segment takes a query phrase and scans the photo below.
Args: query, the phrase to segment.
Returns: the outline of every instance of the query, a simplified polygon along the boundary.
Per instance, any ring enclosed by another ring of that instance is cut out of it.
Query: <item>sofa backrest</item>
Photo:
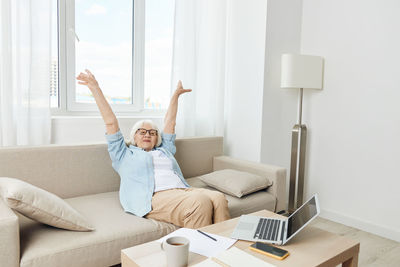
[[[119,176],[112,168],[106,144],[91,144],[89,145],[54,145],[31,147],[24,146],[18,147],[8,147],[0,148],[0,177],[11,177],[20,179],[51,192],[63,198],[68,198],[72,197],[119,190]],[[223,155],[223,141],[222,137],[197,137],[195,138],[184,138],[176,140],[177,151],[176,158],[181,167],[183,174],[187,178],[207,173],[212,171],[213,157]]]
[[[176,142],[177,151],[175,157],[179,164],[181,168],[183,174],[185,178],[188,178],[205,174],[213,171],[213,158],[217,156],[223,156],[223,137],[188,137],[186,138],[177,139]]]

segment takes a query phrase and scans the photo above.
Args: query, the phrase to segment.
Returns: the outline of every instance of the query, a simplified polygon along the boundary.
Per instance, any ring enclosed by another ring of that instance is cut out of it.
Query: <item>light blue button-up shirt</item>
[[[142,149],[132,145],[128,147],[125,143],[122,133],[119,131],[114,134],[106,135],[108,145],[108,149],[112,163],[113,168],[117,171],[121,178],[119,195],[121,204],[125,211],[133,214],[142,217],[151,211],[151,202],[154,191],[155,184],[154,175],[154,169],[152,155]],[[174,157],[176,151],[175,142],[176,134],[170,134],[162,133],[162,144],[154,149],[161,150],[172,162],[173,170],[187,187],[189,186],[183,177],[182,173],[178,164]]]

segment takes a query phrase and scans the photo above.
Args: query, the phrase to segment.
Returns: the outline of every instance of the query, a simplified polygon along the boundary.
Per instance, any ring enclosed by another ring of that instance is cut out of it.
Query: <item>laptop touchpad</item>
[[[244,230],[252,230],[254,228],[254,224],[250,223],[240,222],[237,227],[237,229]]]

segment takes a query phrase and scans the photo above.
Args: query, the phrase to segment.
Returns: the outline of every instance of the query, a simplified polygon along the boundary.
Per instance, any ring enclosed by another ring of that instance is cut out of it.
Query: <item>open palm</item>
[[[178,85],[177,83],[177,88],[175,92],[175,95],[176,93],[179,97],[182,94],[189,92],[193,91],[191,90],[193,89],[184,89],[181,81],[179,79]]]
[[[86,69],[85,71],[86,73],[81,72],[76,78],[78,80],[78,84],[84,85],[88,86],[90,90],[92,90],[96,88],[98,88],[98,83],[94,76],[90,71]]]

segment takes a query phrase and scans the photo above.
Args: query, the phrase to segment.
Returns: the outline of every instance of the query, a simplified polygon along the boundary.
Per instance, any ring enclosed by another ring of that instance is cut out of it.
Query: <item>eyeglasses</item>
[[[153,129],[147,130],[143,128],[139,128],[136,132],[137,133],[139,133],[139,135],[144,135],[142,136],[146,135],[147,131],[148,132],[150,136],[157,136],[158,132],[157,130]]]

